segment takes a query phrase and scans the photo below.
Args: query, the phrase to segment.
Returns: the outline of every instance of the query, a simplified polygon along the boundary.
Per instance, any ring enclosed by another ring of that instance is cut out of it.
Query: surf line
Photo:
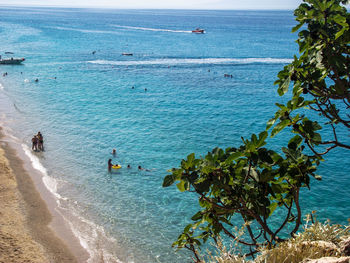
[[[293,62],[291,59],[275,58],[244,58],[240,59],[234,58],[199,58],[197,59],[161,59],[147,60],[143,60],[135,61],[137,60],[127,61],[115,61],[103,60],[87,61],[88,63],[104,65],[132,66],[147,65],[176,65],[197,64],[215,64],[213,65],[228,64],[240,65],[249,64],[285,64]]]

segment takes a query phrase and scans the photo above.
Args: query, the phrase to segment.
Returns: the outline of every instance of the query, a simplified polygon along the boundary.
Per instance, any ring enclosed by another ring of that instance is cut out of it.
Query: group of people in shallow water
[[[108,162],[108,171],[110,172],[112,171],[112,167],[115,166],[119,166],[119,164],[118,163],[114,164],[112,164],[112,159],[109,159]],[[144,168],[143,168],[139,165],[138,168],[138,170],[152,171]],[[116,149],[113,149],[111,154],[115,157],[116,155]],[[128,164],[127,167],[128,169],[132,168],[130,164]],[[121,169],[121,166],[120,167]]]
[[[44,147],[43,142],[44,144],[43,137],[40,131],[35,135],[33,136],[32,141],[32,150],[35,151],[44,151]]]

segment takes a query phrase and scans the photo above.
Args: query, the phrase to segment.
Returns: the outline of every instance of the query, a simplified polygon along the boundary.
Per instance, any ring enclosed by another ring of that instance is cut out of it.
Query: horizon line
[[[215,9],[201,8],[168,8],[162,7],[164,8],[159,8],[151,7],[153,8],[145,7],[125,7],[107,6],[103,7],[99,6],[78,6],[56,5],[20,5],[12,4],[14,5],[9,4],[3,5],[0,4],[0,8],[3,7],[26,8],[53,8],[86,9],[103,9],[126,10],[190,10],[197,11],[195,10],[202,11],[294,11],[295,9],[296,8],[289,9],[291,8],[281,9],[282,8],[276,9],[267,8],[265,9],[247,8],[229,9],[219,8]]]

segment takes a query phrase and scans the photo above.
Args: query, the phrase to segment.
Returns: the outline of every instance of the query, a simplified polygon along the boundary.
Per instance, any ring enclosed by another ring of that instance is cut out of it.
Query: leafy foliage
[[[187,191],[197,194],[200,209],[192,218],[193,222],[185,227],[183,232],[172,245],[178,248],[187,248],[193,252],[197,263],[201,261],[196,250],[211,237],[217,243],[219,235],[223,234],[242,244],[249,246],[250,252],[243,256],[251,256],[258,252],[261,247],[271,248],[285,240],[279,235],[286,226],[291,224],[289,235],[294,237],[301,223],[301,209],[299,203],[299,193],[301,188],[310,186],[310,178],[321,179],[315,172],[323,156],[335,147],[350,149],[346,139],[338,136],[337,127],[350,129],[350,116],[347,112],[350,107],[350,59],[349,54],[350,50],[349,13],[340,5],[348,2],[337,0],[305,0],[295,11],[296,19],[299,23],[292,31],[301,30],[297,41],[301,57],[294,56],[294,61],[279,72],[277,82],[279,96],[291,94],[291,99],[284,104],[276,104],[278,109],[273,118],[267,122],[267,129],[258,135],[253,134],[250,139],[242,138],[243,144],[237,148],[233,147],[225,149],[215,148],[204,157],[196,158],[194,153],[188,155],[179,168],[173,168],[164,179],[163,186],[168,187],[175,183],[181,192]],[[264,147],[269,134],[273,137],[287,127],[292,128],[293,136],[289,141],[288,145],[280,150],[283,154]],[[243,220],[248,234],[244,237],[235,235],[231,230],[237,215]],[[306,107],[318,113],[325,122],[321,124],[305,116]],[[282,214],[286,216],[275,230],[269,225],[268,220],[273,217],[280,218]],[[332,138],[325,140],[321,132],[324,127],[330,127]],[[304,153],[305,144],[313,152],[312,156]],[[323,153],[318,151],[324,145]],[[293,86],[292,90],[288,93],[289,86]]]
[[[296,232],[300,224],[301,213],[299,205],[299,188],[304,187],[309,187],[310,177],[320,178],[315,173],[318,160],[302,153],[301,139],[298,135],[291,139],[287,147],[283,148],[284,156],[263,147],[268,134],[265,130],[257,136],[253,134],[250,140],[243,140],[243,144],[238,148],[229,148],[225,150],[215,148],[203,158],[196,159],[194,154],[190,154],[186,160],[182,160],[180,168],[172,169],[170,174],[165,177],[163,186],[169,186],[177,181],[178,190],[194,192],[199,195],[199,202],[201,209],[192,217],[193,223],[187,226],[174,244],[178,248],[186,247],[194,252],[195,245],[200,245],[210,237],[215,237],[222,233],[243,244],[252,247],[251,254],[257,253],[257,248],[264,244],[259,241],[259,237],[264,237],[263,241],[271,245],[283,240],[277,235],[286,224],[294,222],[295,226],[290,233],[291,236]],[[238,239],[227,227],[232,226],[231,220],[234,214],[240,214],[246,224],[251,240]],[[268,218],[272,215],[278,206],[287,209],[287,216],[278,229],[271,229],[267,223]],[[256,221],[260,226],[259,231],[253,231],[250,226],[250,221]],[[292,211],[293,205],[297,212],[295,216]]]
[[[339,5],[349,1],[331,0],[304,0],[305,3],[301,4],[295,11],[296,20],[300,23],[293,28],[293,32],[303,28],[299,33],[298,45],[301,54],[299,58],[295,56],[293,62],[285,67],[278,75],[278,79],[275,83],[278,87],[278,93],[282,96],[288,91],[289,87],[293,82],[292,98],[285,105],[278,104],[279,109],[276,113],[274,118],[267,123],[267,130],[274,126],[272,130],[273,136],[289,125],[293,131],[303,137],[306,143],[315,155],[324,155],[334,148],[339,147],[350,149],[350,145],[346,138],[338,138],[336,127],[350,129],[350,117],[349,113],[350,103],[350,31],[349,27],[350,16],[345,7]],[[322,129],[321,125],[316,121],[312,121],[297,111],[307,106],[320,115],[325,121],[324,125],[332,127],[332,138],[323,139],[318,131]],[[316,146],[325,146],[324,152],[318,152]]]

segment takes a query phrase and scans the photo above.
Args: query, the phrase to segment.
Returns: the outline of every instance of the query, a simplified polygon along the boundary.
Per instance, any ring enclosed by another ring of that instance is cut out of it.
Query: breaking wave
[[[293,59],[273,58],[199,58],[189,59],[183,58],[185,59],[162,59],[146,60],[118,61],[100,60],[88,61],[88,63],[106,65],[128,66],[151,65],[187,65],[194,64],[192,65],[199,64],[197,65],[206,64],[215,64],[220,65],[218,64],[228,65],[232,64],[236,65],[245,64],[284,64],[291,63]]]

